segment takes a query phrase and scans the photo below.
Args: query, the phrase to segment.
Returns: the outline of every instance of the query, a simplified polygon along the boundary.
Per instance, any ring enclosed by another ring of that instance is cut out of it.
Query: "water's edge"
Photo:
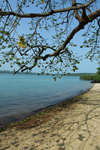
[[[24,121],[26,119],[36,115],[37,114],[41,114],[39,113],[44,112],[60,104],[62,104],[67,101],[70,100],[71,100],[75,97],[87,92],[93,88],[94,84],[91,84],[91,87],[89,89],[82,91],[84,90],[80,90],[79,93],[71,97],[71,96],[66,99],[67,100],[62,100],[62,101],[53,105],[49,105],[45,107],[39,109],[35,111],[33,111],[27,114],[23,114],[22,116],[14,116],[15,118],[16,119],[8,118],[8,121],[5,123],[1,123],[0,121],[0,128],[4,128],[14,123],[19,123],[17,122]],[[10,120],[12,121],[9,121]]]

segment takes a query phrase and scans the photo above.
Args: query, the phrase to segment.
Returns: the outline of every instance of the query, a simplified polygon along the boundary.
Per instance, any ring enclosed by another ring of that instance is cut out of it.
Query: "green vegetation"
[[[97,71],[98,69],[97,74],[100,75],[100,67],[99,68],[98,66]]]
[[[96,75],[86,75],[80,76],[80,79],[87,80],[91,80],[93,84],[94,83],[100,83],[100,67],[98,67],[97,70],[98,70]]]
[[[91,82],[94,83],[100,82],[100,75],[83,75],[85,76],[80,76],[80,79],[87,80],[93,81]]]
[[[84,75],[79,77],[81,78],[79,79],[88,80],[94,80],[94,79],[96,75]]]

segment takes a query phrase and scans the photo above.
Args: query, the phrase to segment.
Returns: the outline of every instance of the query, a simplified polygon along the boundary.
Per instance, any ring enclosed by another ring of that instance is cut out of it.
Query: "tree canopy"
[[[14,72],[16,73],[19,71],[24,71],[28,69],[31,70],[36,66],[41,67],[41,73],[42,75],[45,71],[50,72],[54,72],[65,74],[71,65],[73,71],[78,70],[77,66],[80,62],[80,57],[76,56],[71,49],[71,46],[76,47],[77,45],[71,41],[78,32],[82,30],[83,32],[82,36],[84,37],[84,41],[80,48],[89,48],[89,52],[84,56],[92,61],[95,55],[100,54],[100,47],[99,43],[100,39],[100,10],[97,5],[98,0],[40,0],[15,0],[13,5],[11,0],[1,0],[0,9],[0,66],[6,62],[10,63],[11,68],[15,64],[19,65],[19,69]],[[28,19],[29,27],[29,32],[28,34],[25,32],[20,35],[17,30],[21,26],[21,22],[24,19]],[[51,32],[50,39],[46,38],[46,32],[49,33]],[[33,8],[34,9],[28,9]]]

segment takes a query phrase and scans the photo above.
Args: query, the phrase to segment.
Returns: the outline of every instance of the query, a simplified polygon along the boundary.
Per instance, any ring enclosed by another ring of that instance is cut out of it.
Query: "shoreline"
[[[77,96],[65,103],[61,104],[50,111],[44,113],[19,124],[15,126],[4,131],[0,132],[0,136],[1,150],[6,149],[8,150],[15,149],[25,150],[24,149],[30,150],[34,149],[35,150],[45,150],[43,149],[53,150],[96,150],[100,149],[100,83],[95,83],[92,88],[86,92]]]
[[[62,100],[62,101],[53,105],[49,105],[45,107],[39,109],[35,111],[33,111],[25,115],[25,117],[23,114],[23,117],[19,117],[16,121],[13,120],[12,122],[8,122],[1,124],[0,125],[0,131],[3,130],[4,130],[9,127],[11,126],[15,126],[17,124],[21,122],[24,122],[25,119],[25,121],[31,119],[33,117],[37,116],[38,113],[39,115],[44,112],[45,114],[46,111],[50,111],[51,110],[55,107],[60,106],[58,105],[63,105],[65,103],[71,103],[72,99],[76,98],[77,96],[81,96],[80,95],[85,93],[92,89],[94,85],[94,84],[93,82],[91,88],[88,89],[79,93],[72,97],[67,98],[66,100]]]

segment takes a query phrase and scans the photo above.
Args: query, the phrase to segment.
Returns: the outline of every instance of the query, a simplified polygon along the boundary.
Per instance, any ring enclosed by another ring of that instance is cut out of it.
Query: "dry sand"
[[[39,116],[32,125],[32,118],[30,122],[31,124],[28,129],[28,122],[25,123],[27,124],[18,125],[20,126],[10,128],[5,131],[0,132],[0,150],[100,150],[100,84],[99,83],[95,84],[94,84],[93,88],[87,92],[83,94],[82,94],[76,98],[74,98],[70,105],[63,105],[56,108],[50,112]],[[40,120],[43,120],[39,122],[41,123],[36,123]],[[42,119],[45,118],[44,120]]]

